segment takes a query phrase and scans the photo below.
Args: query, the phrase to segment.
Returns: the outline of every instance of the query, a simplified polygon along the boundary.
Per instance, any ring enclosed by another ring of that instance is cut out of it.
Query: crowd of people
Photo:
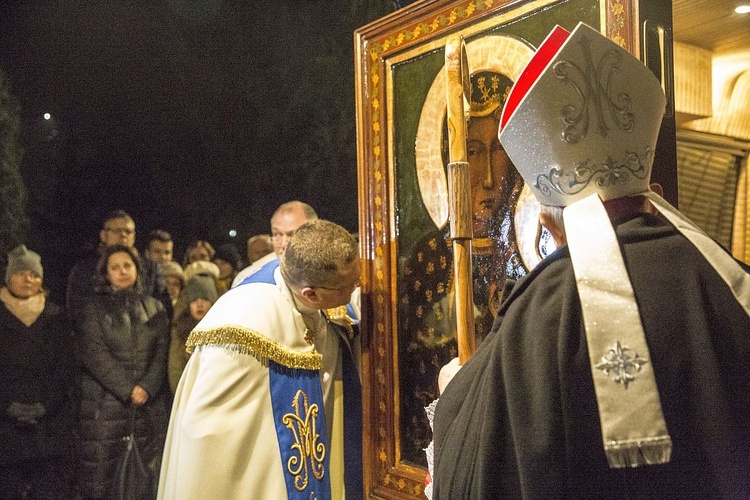
[[[247,241],[247,268],[236,246],[227,243],[216,247],[201,239],[188,245],[181,264],[173,259],[174,242],[167,230],[150,231],[142,252],[135,249],[136,229],[134,219],[122,209],[104,216],[97,254],[76,262],[69,275],[64,309],[48,299],[43,283],[43,269],[40,256],[22,244],[9,253],[4,286],[0,290],[0,338],[8,350],[0,369],[5,382],[0,390],[0,406],[6,415],[0,422],[0,498],[116,498],[122,485],[118,473],[129,437],[134,437],[142,461],[152,472],[151,496],[155,496],[159,469],[173,396],[189,357],[186,347],[187,337],[221,295],[227,292],[241,271],[244,278],[283,253],[291,235],[301,224],[318,218],[313,208],[303,202],[293,201],[281,205],[270,221],[273,235],[255,235]]]

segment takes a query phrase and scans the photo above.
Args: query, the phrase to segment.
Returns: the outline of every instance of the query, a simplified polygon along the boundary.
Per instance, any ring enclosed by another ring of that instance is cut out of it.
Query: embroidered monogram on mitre
[[[591,41],[585,36],[581,36],[578,45],[581,50],[583,67],[569,60],[560,60],[553,64],[553,74],[565,84],[572,84],[580,101],[578,105],[568,104],[561,109],[563,123],[566,125],[562,138],[566,143],[575,144],[587,136],[592,115],[597,124],[596,130],[602,138],[606,138],[611,124],[625,132],[632,132],[635,128],[635,119],[631,109],[632,102],[629,94],[622,92],[616,96],[612,95],[612,83],[620,71],[622,63],[622,51],[613,49],[605,51],[598,61],[594,62],[591,53]]]

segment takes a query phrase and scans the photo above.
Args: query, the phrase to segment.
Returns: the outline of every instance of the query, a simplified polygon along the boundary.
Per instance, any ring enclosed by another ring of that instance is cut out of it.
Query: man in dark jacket
[[[448,386],[438,402],[435,417],[434,496],[442,498],[750,498],[750,284],[748,267],[739,263],[648,188],[652,158],[665,101],[659,82],[639,61],[591,28],[581,24],[572,33],[553,31],[515,85],[501,120],[500,141],[544,208],[540,219],[562,246],[514,286],[502,304],[492,332]]]
[[[68,315],[74,322],[78,323],[81,310],[86,302],[95,292],[96,288],[105,285],[97,272],[97,264],[102,249],[115,244],[122,244],[135,249],[135,223],[132,217],[126,212],[122,210],[115,210],[105,216],[99,235],[100,241],[99,252],[76,263],[72,269],[68,279],[66,295],[66,304]],[[141,259],[139,282],[144,294],[154,297],[161,301],[167,311],[171,313],[171,301],[169,300],[164,279],[158,271],[158,266],[148,259]]]

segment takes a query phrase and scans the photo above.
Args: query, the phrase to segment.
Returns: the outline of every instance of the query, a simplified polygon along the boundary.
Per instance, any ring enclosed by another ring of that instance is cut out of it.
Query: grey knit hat
[[[16,247],[8,253],[8,262],[5,277],[5,283],[7,284],[13,274],[23,271],[31,271],[43,278],[43,270],[39,254],[27,249],[25,245],[21,244]]]
[[[218,299],[218,295],[216,286],[216,282],[214,278],[210,276],[201,275],[197,275],[190,278],[187,283],[185,289],[185,294],[188,304],[200,298],[207,300],[213,304]]]

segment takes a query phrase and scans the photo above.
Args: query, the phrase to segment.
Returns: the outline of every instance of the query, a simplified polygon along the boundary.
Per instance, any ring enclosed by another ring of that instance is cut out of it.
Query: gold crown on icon
[[[502,108],[512,87],[512,81],[502,74],[491,72],[479,72],[471,77],[472,88],[471,93],[471,100],[470,115],[473,117],[482,117],[487,116],[497,110]]]

